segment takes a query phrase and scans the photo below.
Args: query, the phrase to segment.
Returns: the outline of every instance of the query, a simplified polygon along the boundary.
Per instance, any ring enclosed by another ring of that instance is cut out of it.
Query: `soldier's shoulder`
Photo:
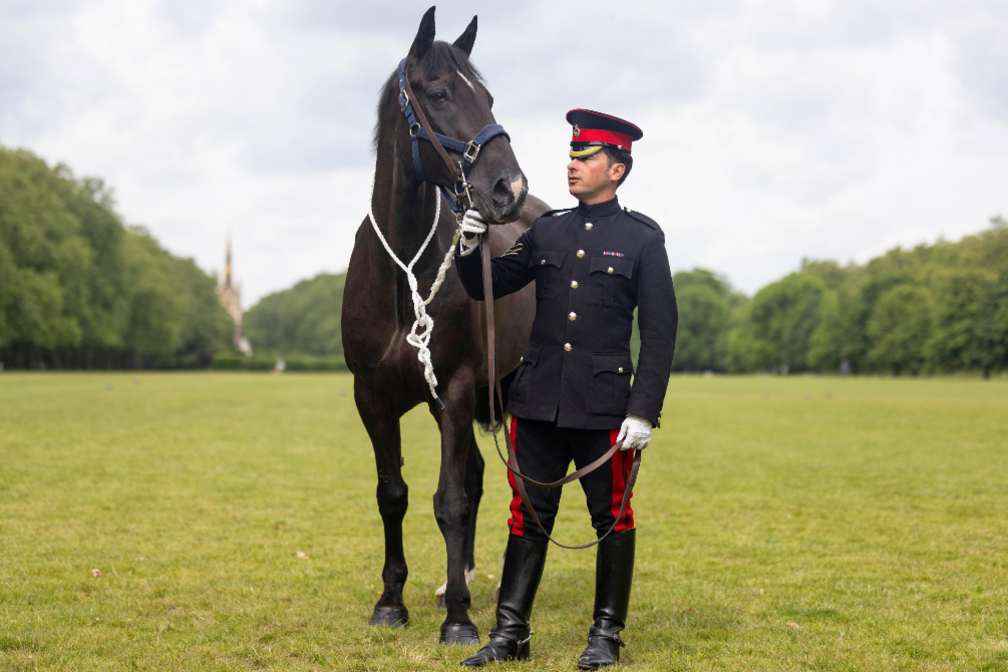
[[[627,207],[623,209],[624,214],[654,230],[661,231],[661,228],[656,221],[644,214],[633,210]]]
[[[568,214],[574,211],[576,208],[565,208],[563,209],[559,209],[549,210],[541,215],[536,219],[548,219],[553,217],[557,217]]]

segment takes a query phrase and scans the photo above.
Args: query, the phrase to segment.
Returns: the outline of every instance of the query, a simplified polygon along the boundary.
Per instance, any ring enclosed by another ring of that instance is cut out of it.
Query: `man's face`
[[[594,203],[600,200],[607,200],[615,195],[616,186],[625,169],[624,165],[620,163],[614,163],[610,168],[606,151],[600,151],[589,156],[581,158],[573,158],[567,167],[569,192],[581,201],[588,203]]]

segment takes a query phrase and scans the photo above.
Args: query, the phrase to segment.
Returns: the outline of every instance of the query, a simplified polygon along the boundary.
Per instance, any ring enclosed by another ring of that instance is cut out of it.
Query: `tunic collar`
[[[605,217],[614,214],[620,210],[618,198],[614,197],[613,199],[600,203],[588,205],[580,201],[577,210],[579,215],[583,217]]]

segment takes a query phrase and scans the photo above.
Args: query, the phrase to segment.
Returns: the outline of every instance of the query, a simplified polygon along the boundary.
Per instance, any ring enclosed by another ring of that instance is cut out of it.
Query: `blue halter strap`
[[[429,182],[422,165],[419,149],[419,141],[423,139],[434,144],[440,144],[444,149],[460,153],[463,157],[458,166],[458,177],[452,194],[445,186],[437,185],[445,196],[451,210],[458,215],[462,209],[460,202],[464,195],[470,202],[468,177],[482,147],[491,140],[502,135],[510,141],[510,137],[500,124],[491,124],[483,127],[469,143],[435,132],[431,128],[432,139],[420,122],[407,91],[406,58],[400,61],[398,69],[398,78],[399,90],[398,103],[408,122],[411,141],[412,158],[416,175],[422,181]]]

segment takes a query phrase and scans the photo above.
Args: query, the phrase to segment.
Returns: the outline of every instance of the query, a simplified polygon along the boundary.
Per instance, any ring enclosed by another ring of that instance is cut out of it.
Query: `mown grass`
[[[442,613],[433,607],[433,590],[444,580],[444,549],[431,509],[438,465],[437,435],[432,419],[421,409],[404,418],[405,472],[413,500],[404,526],[411,573],[405,592],[412,619],[408,630],[372,629],[365,624],[378,593],[383,552],[370,444],[355,412],[349,375],[159,374],[0,374],[0,670],[371,670],[454,669],[467,650],[436,645]],[[638,563],[624,663],[641,670],[1008,670],[1008,381],[673,377],[663,424],[645,455],[634,505],[639,531]],[[505,669],[572,669],[584,642],[592,604],[594,553],[552,550],[534,616],[533,663],[510,663]],[[507,491],[504,472],[487,437],[480,440],[488,466],[478,540],[472,614],[485,640],[505,537]],[[560,538],[579,541],[591,537],[580,488],[568,488],[557,529]]]

